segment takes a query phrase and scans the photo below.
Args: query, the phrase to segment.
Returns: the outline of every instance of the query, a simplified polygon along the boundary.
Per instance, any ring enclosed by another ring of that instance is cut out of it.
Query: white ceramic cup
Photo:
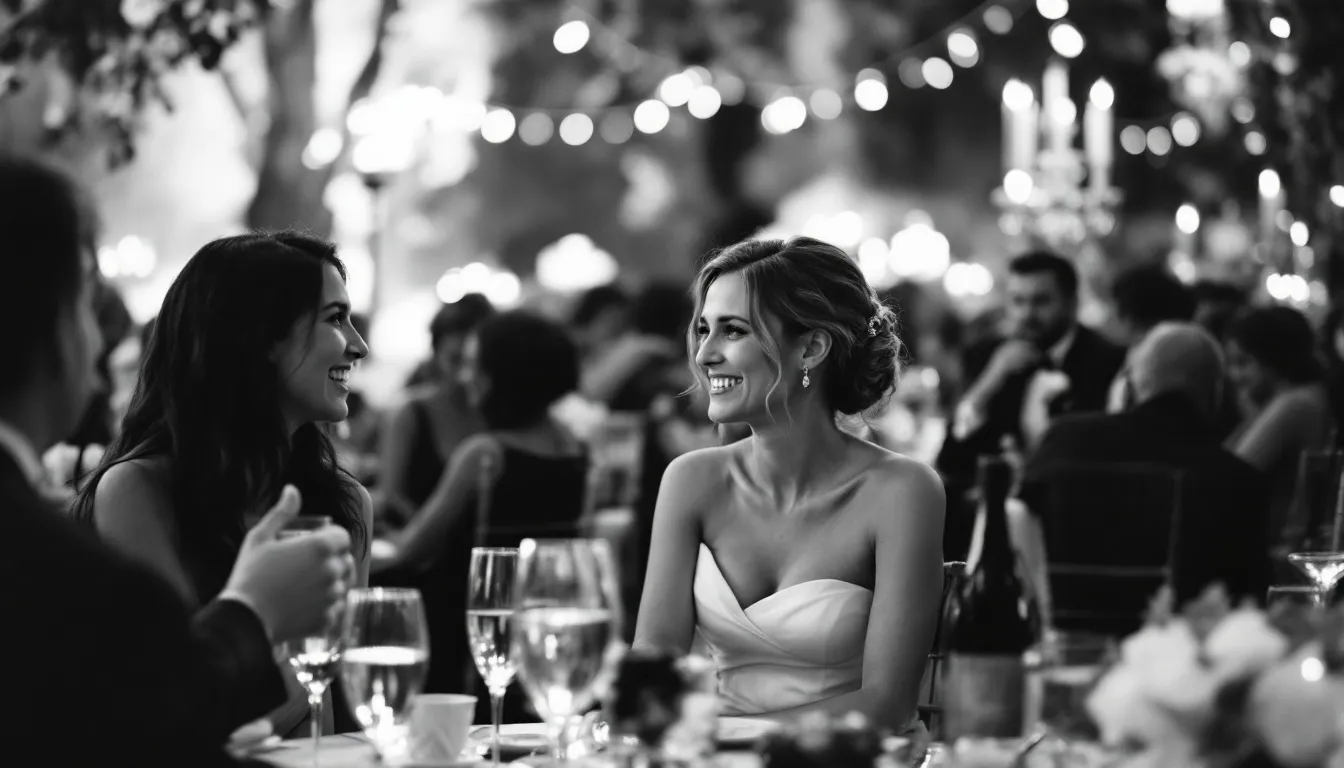
[[[457,760],[465,747],[473,723],[477,701],[475,696],[456,694],[421,694],[416,697],[411,713],[409,725],[409,755],[415,762],[445,763]]]

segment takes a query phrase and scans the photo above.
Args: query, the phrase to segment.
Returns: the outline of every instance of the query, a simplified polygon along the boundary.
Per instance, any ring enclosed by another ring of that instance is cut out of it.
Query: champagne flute
[[[604,556],[605,542],[577,539],[525,540],[521,543],[515,594],[515,612],[511,628],[513,655],[517,662],[520,682],[537,710],[549,726],[554,761],[563,765],[568,759],[568,728],[571,720],[591,706],[609,675],[610,650],[618,636],[618,618],[612,589],[609,556]]]
[[[313,745],[313,765],[319,764],[324,699],[340,658],[340,625],[329,617],[325,626],[315,634],[280,644],[278,655],[289,661],[298,681],[308,694]],[[292,519],[277,535],[277,539],[288,539],[309,535],[333,524],[330,516],[302,516]]]
[[[360,588],[352,590],[348,597],[342,636],[344,651],[341,662],[341,684],[355,716],[380,758],[399,755],[405,748],[406,720],[416,696],[424,685],[429,657],[429,636],[426,617],[420,593],[412,589]]]
[[[1327,608],[1332,604],[1335,586],[1344,576],[1344,552],[1297,552],[1288,555],[1288,560],[1301,572],[1312,580],[1318,589],[1316,600],[1318,607]]]
[[[490,693],[493,734],[493,764],[500,765],[500,732],[504,696],[516,673],[516,664],[510,646],[510,622],[513,616],[513,597],[519,553],[518,548],[495,548],[477,547],[472,549],[468,589],[467,625],[471,652],[477,668]]]

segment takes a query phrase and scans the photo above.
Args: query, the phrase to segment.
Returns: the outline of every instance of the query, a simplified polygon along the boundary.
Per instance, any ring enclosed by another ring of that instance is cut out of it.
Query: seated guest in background
[[[1332,415],[1336,421],[1333,426],[1334,434],[1331,445],[1337,449],[1344,448],[1344,430],[1340,429],[1340,419],[1344,412],[1344,311],[1337,305],[1329,311],[1323,324],[1321,338],[1324,358],[1327,364],[1326,375],[1326,387],[1330,398]],[[1344,251],[1340,251],[1339,258],[1344,259]]]
[[[587,379],[589,367],[600,367],[613,342],[627,331],[628,314],[632,302],[625,290],[615,283],[590,288],[579,296],[570,312],[568,326],[570,334],[578,348],[581,364],[581,382]],[[593,400],[582,385],[579,392]]]
[[[578,351],[562,327],[539,316],[524,312],[507,312],[486,319],[468,336],[458,370],[469,404],[481,414],[486,431],[467,439],[457,448],[429,498],[404,529],[390,536],[397,555],[376,565],[380,583],[409,583],[422,588],[430,623],[433,659],[427,690],[434,692],[459,692],[476,683],[463,627],[469,558],[471,546],[517,546],[524,537],[574,537],[583,512],[587,465],[584,447],[549,415],[551,406],[578,386]]]
[[[324,424],[346,419],[349,376],[356,362],[368,355],[368,347],[351,325],[344,267],[331,243],[296,233],[240,235],[209,242],[188,261],[166,294],[123,427],[76,502],[75,518],[95,527],[102,538],[159,573],[188,605],[201,607],[220,594],[246,534],[288,483],[300,490],[305,514],[329,516],[349,533],[360,555],[351,586],[367,584],[367,545],[372,508],[368,493],[338,464]],[[292,700],[271,718],[278,734],[296,732],[307,715],[306,694],[291,676]]]
[[[683,393],[693,382],[684,365],[684,341],[691,305],[683,286],[654,282],[636,294],[627,312],[628,329],[596,351],[600,358],[584,374],[584,395],[606,404],[614,411],[646,411],[659,395]]]
[[[1306,520],[1290,520],[1301,454],[1305,451],[1320,450],[1328,447],[1335,418],[1324,384],[1315,335],[1305,315],[1286,306],[1252,307],[1237,315],[1228,327],[1225,347],[1229,372],[1244,418],[1224,444],[1245,461],[1270,475],[1271,486],[1269,533],[1271,543],[1300,534]]]
[[[334,526],[309,537],[277,542],[275,533],[298,512],[299,496],[290,490],[240,542],[239,555],[225,572],[218,597],[192,615],[173,588],[151,570],[107,548],[39,498],[34,486],[42,470],[36,456],[72,429],[94,386],[94,365],[102,347],[91,299],[95,268],[93,253],[81,246],[84,226],[78,189],[61,174],[27,160],[0,158],[0,225],[9,272],[21,271],[25,278],[0,281],[0,322],[19,331],[6,344],[7,372],[0,389],[0,533],[9,550],[0,561],[0,576],[9,587],[0,592],[0,610],[9,629],[3,647],[17,663],[6,672],[6,694],[16,703],[6,721],[29,749],[47,751],[62,765],[131,766],[233,765],[222,748],[230,732],[284,701],[284,685],[273,659],[271,643],[303,636],[321,625],[345,593],[349,534]]]
[[[945,499],[940,481],[928,467],[840,431],[836,414],[855,415],[883,402],[894,388],[900,348],[894,311],[882,305],[853,260],[836,247],[809,238],[743,241],[716,254],[696,277],[694,325],[688,340],[696,380],[709,395],[708,417],[717,423],[747,423],[751,437],[729,445],[693,451],[674,460],[664,474],[655,516],[653,541],[634,646],[684,655],[698,634],[707,644],[716,664],[722,714],[791,717],[811,712],[839,715],[857,710],[883,727],[905,727],[915,713],[918,689],[936,624],[942,584],[941,534]]]
[[[435,375],[425,383],[409,392],[406,402],[394,414],[381,442],[379,488],[384,506],[380,509],[379,524],[394,528],[401,528],[427,499],[439,481],[450,457],[462,442],[484,428],[478,413],[469,405],[459,378],[462,353],[467,337],[481,322],[494,315],[495,310],[487,298],[479,294],[466,294],[459,301],[442,306],[430,324],[430,331]]]
[[[1195,309],[1193,293],[1165,267],[1157,264],[1146,264],[1123,271],[1115,280],[1111,289],[1114,312],[1119,329],[1121,343],[1132,352],[1152,328],[1162,322],[1186,322],[1191,320]],[[1124,408],[1125,374],[1123,370],[1112,381],[1107,407],[1108,412],[1118,412]]]
[[[1162,323],[1150,331],[1132,352],[1126,374],[1124,408],[1121,413],[1073,415],[1056,420],[1026,465],[1020,496],[1036,514],[1048,514],[1048,485],[1071,467],[1089,464],[1146,463],[1183,471],[1182,529],[1177,536],[1175,588],[1179,601],[1194,599],[1210,582],[1221,581],[1234,596],[1260,599],[1269,583],[1268,547],[1263,535],[1267,513],[1268,487],[1264,475],[1223,448],[1215,426],[1225,377],[1222,356],[1215,340],[1196,325],[1184,323]]]
[[[1194,321],[1210,332],[1220,343],[1224,343],[1228,326],[1237,313],[1247,306],[1249,299],[1246,291],[1230,283],[1214,280],[1202,280],[1192,285],[1192,293],[1196,301]]]
[[[1100,411],[1105,408],[1108,390],[1123,361],[1123,350],[1078,322],[1078,275],[1071,262],[1052,253],[1034,252],[1012,259],[1006,286],[1008,338],[994,341],[992,347],[979,351],[979,361],[968,360],[967,379],[972,382],[956,409],[949,435],[938,460],[938,467],[946,474],[963,477],[973,474],[977,455],[1000,452],[1005,436],[1028,452],[1054,417],[1064,413]]]

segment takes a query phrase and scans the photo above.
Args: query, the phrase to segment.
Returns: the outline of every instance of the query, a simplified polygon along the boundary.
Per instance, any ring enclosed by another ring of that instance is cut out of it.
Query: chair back
[[[1045,544],[1052,609],[1052,623],[1057,629],[1114,635],[1127,635],[1140,627],[1152,596],[1164,585],[1172,585],[1183,504],[1183,473],[1168,467],[1149,464],[1107,464],[1080,463],[1061,468],[1043,482],[1044,509],[1034,510],[1040,520]]]
[[[942,662],[945,657],[947,640],[944,630],[945,618],[948,612],[950,598],[957,590],[964,579],[967,563],[962,561],[944,562],[942,589],[938,616],[933,643],[920,687],[920,702],[917,707],[918,714],[934,739],[940,739],[942,724],[942,693],[939,686]]]

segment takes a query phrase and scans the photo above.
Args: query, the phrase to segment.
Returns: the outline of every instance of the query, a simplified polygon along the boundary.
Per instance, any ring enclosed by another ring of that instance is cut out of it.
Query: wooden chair
[[[921,683],[920,703],[917,707],[918,716],[928,729],[933,739],[939,739],[941,735],[943,707],[940,687],[941,663],[945,656],[947,639],[944,635],[944,623],[950,597],[955,593],[964,578],[967,564],[961,561],[944,562],[942,592],[940,600],[939,613],[933,644]]]
[[[1181,525],[1184,487],[1183,473],[1167,467],[1147,464],[1108,464],[1081,463],[1062,468],[1044,482],[1044,508],[1033,510],[1040,521],[1045,544],[1054,628],[1123,637],[1140,627],[1153,595],[1164,585],[1172,584]]]

